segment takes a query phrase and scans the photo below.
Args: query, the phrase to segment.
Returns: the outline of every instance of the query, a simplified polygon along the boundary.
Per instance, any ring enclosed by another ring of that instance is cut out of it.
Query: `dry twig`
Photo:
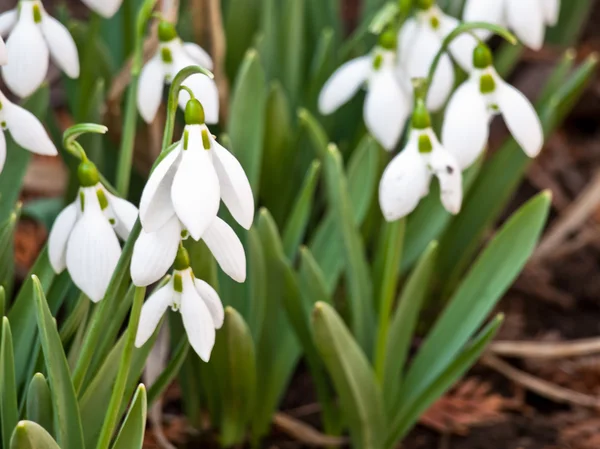
[[[494,354],[509,357],[548,359],[554,359],[570,357],[585,356],[600,353],[600,338],[592,338],[568,342],[535,342],[513,341],[498,341],[494,342],[490,345],[488,350]]]
[[[277,413],[273,418],[273,423],[277,428],[290,436],[307,445],[319,447],[336,447],[344,445],[347,443],[347,438],[335,437],[325,435],[303,422],[283,413]]]

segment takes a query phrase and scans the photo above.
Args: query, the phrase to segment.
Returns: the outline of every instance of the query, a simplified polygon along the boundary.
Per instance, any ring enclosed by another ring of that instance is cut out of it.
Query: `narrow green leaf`
[[[0,317],[2,317],[6,315],[6,300],[7,302],[6,296],[6,292],[4,288],[0,284]]]
[[[251,228],[248,233],[248,239],[249,247],[248,252],[249,256],[248,273],[248,281],[251,298],[251,302],[247,301],[245,311],[242,315],[247,317],[246,320],[255,341],[259,341],[265,318],[267,301],[267,275],[265,263],[265,257],[260,237],[256,228]]]
[[[252,41],[258,27],[260,2],[257,0],[229,0],[228,5],[225,11],[225,19],[224,23],[227,46],[228,46],[226,64],[229,79],[233,80],[241,64],[248,47]]]
[[[9,297],[12,296],[12,289],[15,275],[14,248],[14,232],[20,216],[21,210],[21,204],[17,203],[15,210],[11,213],[9,218],[0,226],[0,285],[3,286]]]
[[[331,145],[328,150],[325,160],[325,173],[329,202],[329,206],[333,209],[338,228],[343,240],[344,253],[346,260],[346,279],[348,283],[349,295],[349,304],[351,315],[352,331],[363,350],[370,352],[373,348],[373,333],[374,325],[373,302],[373,288],[368,264],[362,240],[357,228],[353,224],[352,204],[349,194],[341,157],[336,147]]]
[[[20,421],[14,430],[10,442],[10,449],[61,449],[48,432],[42,427],[35,422],[27,421]],[[3,446],[8,448],[9,446]]]
[[[382,449],[387,427],[383,406],[382,395],[369,362],[339,316],[331,306],[323,303],[317,303],[313,311],[312,324],[313,334],[316,345],[331,376],[340,399],[341,409],[349,426],[350,434],[354,447],[361,449]]]
[[[578,1],[580,2],[562,2],[558,24],[549,30],[547,41],[556,45],[573,45],[577,44],[579,38],[586,28],[586,24],[590,19],[594,2]]]
[[[312,143],[314,149],[315,155],[319,157],[319,159],[324,160],[329,142],[329,139],[325,131],[321,125],[311,113],[306,109],[301,108],[298,113],[298,117],[300,124]]]
[[[133,398],[131,405],[119,432],[111,449],[142,449],[143,445],[146,424],[147,406],[146,390],[143,384],[140,384],[137,389]]]
[[[11,330],[8,318],[2,317],[2,340],[0,346],[0,410],[2,439],[3,447],[8,448],[10,443],[10,437],[13,430],[17,425],[19,417],[17,397],[17,387],[15,379],[14,352]]]
[[[53,431],[53,415],[51,394],[48,382],[42,373],[36,373],[31,380],[27,393],[26,414],[28,420],[37,423],[50,433]]]
[[[320,169],[320,161],[314,160],[305,178],[303,186],[298,195],[291,213],[288,218],[283,234],[283,244],[285,253],[289,260],[293,260],[304,237],[312,209],[314,196],[318,180]]]
[[[299,282],[301,286],[301,292],[305,298],[305,302],[313,302],[311,303],[322,302],[332,304],[332,299],[328,292],[324,274],[310,251],[307,247],[300,247],[300,259]]]
[[[288,0],[282,4],[282,19],[280,23],[283,48],[286,50],[282,52],[283,73],[282,76],[283,83],[290,97],[291,104],[295,106],[298,102],[301,82],[305,77],[305,60],[304,56],[306,39],[305,32],[305,18],[306,0]]]
[[[308,87],[308,101],[305,103],[310,110],[316,110],[318,105],[318,97],[322,88],[326,81],[336,68],[335,66],[336,60],[334,47],[337,33],[328,26],[319,28],[319,33],[318,42],[312,58],[310,73],[310,81]],[[300,109],[298,115],[306,114],[306,110]],[[314,3],[322,0],[309,0],[309,3]]]
[[[281,45],[278,26],[280,22],[280,2],[277,0],[262,0],[260,8],[260,34],[257,40],[256,48],[258,49],[265,68],[266,75],[269,80],[277,79],[281,79]]]
[[[35,275],[32,276],[36,309],[36,314],[41,343],[51,388],[53,408],[55,418],[55,432],[59,444],[62,449],[80,449],[84,447],[82,427],[79,412],[79,408],[66,359],[55,322],[48,306],[40,280]]]

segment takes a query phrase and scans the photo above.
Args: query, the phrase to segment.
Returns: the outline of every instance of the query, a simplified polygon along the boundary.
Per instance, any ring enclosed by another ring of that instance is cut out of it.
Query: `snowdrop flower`
[[[370,54],[349,61],[336,70],[324,86],[319,97],[319,109],[322,114],[327,115],[332,113],[352,98],[364,84],[367,90],[363,111],[365,123],[369,131],[386,150],[392,150],[397,144],[401,135],[412,106],[412,97],[407,80],[396,73],[396,57],[395,53],[396,37],[391,33],[383,33],[379,44]]]
[[[479,44],[474,53],[474,61],[475,69],[468,80],[458,88],[451,99],[447,108],[442,133],[442,140],[445,147],[456,156],[460,167],[464,169],[472,165],[484,150],[489,136],[489,123],[497,115],[501,115],[513,136],[529,157],[537,157],[543,146],[543,131],[541,123],[533,106],[523,94],[500,78],[493,67],[492,53],[485,44]]]
[[[147,286],[161,279],[168,271],[175,260],[181,240],[189,238],[189,233],[174,214],[170,220],[156,232],[150,232],[142,231],[134,246],[131,264],[131,275],[133,283],[137,286]],[[243,245],[231,227],[224,221],[217,216],[204,232],[201,237],[225,273],[237,282],[242,283],[246,278],[246,259]]]
[[[56,273],[61,273],[66,267],[76,286],[94,302],[100,301],[104,296],[109,283],[121,254],[121,248],[117,237],[126,240],[137,218],[137,209],[132,204],[109,193],[99,181],[98,169],[89,161],[84,161],[79,165],[78,176],[81,185],[77,199],[63,210],[58,216],[50,233],[48,243],[49,258],[52,266]]]
[[[7,51],[5,42],[4,41],[0,35],[0,65],[5,65],[8,61]]]
[[[426,78],[436,55],[440,51],[443,41],[459,24],[456,19],[446,15],[434,4],[434,0],[416,0],[418,10],[415,17],[406,21],[399,32],[398,39],[398,70],[408,74],[409,78]],[[443,54],[439,62],[430,87],[427,105],[430,110],[436,111],[442,108],[454,86],[454,68],[449,54]],[[468,72],[472,69],[471,59],[473,51],[477,43],[474,37],[468,34],[462,34],[453,40],[449,48],[451,55],[464,70]]]
[[[177,73],[186,67],[198,65],[212,71],[213,65],[211,57],[199,46],[194,43],[183,43],[178,36],[174,26],[166,21],[160,21],[158,34],[160,43],[158,51],[143,68],[140,76],[138,88],[138,108],[142,117],[147,123],[151,123],[155,117],[161,102],[164,83],[170,83]],[[204,106],[206,113],[206,122],[210,124],[218,123],[219,113],[219,99],[218,92],[215,82],[204,74],[193,74],[183,82],[183,86],[188,87]],[[188,91],[181,90],[179,97],[179,104],[183,110],[190,98]]]
[[[10,90],[21,97],[29,96],[42,84],[48,71],[49,57],[71,78],[78,78],[80,69],[76,45],[67,28],[54,18],[47,14],[40,0],[21,0],[17,8],[0,15],[0,35],[11,33],[6,43],[8,64],[4,66],[2,70],[3,78]]]
[[[440,182],[442,204],[451,214],[457,214],[460,210],[463,196],[461,171],[453,154],[446,150],[439,142],[431,127],[430,117],[428,113],[423,100],[418,100],[413,117],[412,127],[407,144],[401,153],[394,158],[384,171],[379,188],[379,201],[384,216],[387,221],[394,221],[407,215],[415,209],[422,198],[428,195],[431,179],[434,174]]]
[[[165,156],[152,173],[143,191],[140,203],[140,218],[143,229],[149,233],[159,231],[174,215],[178,218],[184,228],[194,240],[199,240],[214,222],[222,199],[236,221],[246,229],[251,227],[254,214],[254,199],[248,179],[239,161],[227,150],[218,143],[210,133],[205,123],[203,107],[197,99],[191,99],[185,109],[185,125],[183,137],[175,149]]]
[[[43,155],[54,156],[58,154],[57,150],[44,128],[42,124],[32,113],[21,107],[11,102],[0,91],[0,122],[3,131],[8,131],[16,143],[23,148],[34,153]],[[0,172],[2,172],[6,159],[6,143],[4,132],[0,132]]]
[[[513,31],[524,44],[533,49],[538,50],[543,46],[546,26],[555,26],[558,20],[560,9],[560,0],[467,0],[464,11],[464,20],[469,22],[481,21],[508,27]],[[478,35],[482,38],[487,38],[492,34],[485,30],[477,30]]]
[[[98,14],[105,18],[111,18],[118,10],[122,4],[123,0],[81,0],[84,4]]]
[[[167,284],[153,293],[144,304],[141,313],[135,344],[138,348],[144,345],[153,334],[168,307],[181,313],[183,324],[192,347],[204,362],[208,362],[215,342],[216,329],[222,328],[224,318],[224,310],[220,299],[217,293],[208,283],[196,278],[190,266],[189,257],[186,250],[180,246],[176,257],[173,274]]]

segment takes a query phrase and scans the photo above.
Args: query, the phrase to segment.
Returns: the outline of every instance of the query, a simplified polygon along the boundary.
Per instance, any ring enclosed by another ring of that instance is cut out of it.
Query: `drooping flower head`
[[[67,28],[47,13],[40,0],[21,0],[17,8],[0,15],[0,35],[10,35],[6,43],[8,63],[2,68],[3,78],[10,90],[21,97],[29,96],[41,85],[47,74],[50,55],[57,66],[71,78],[78,78],[80,69],[76,45]]]
[[[154,292],[143,305],[135,342],[135,346],[139,348],[145,344],[155,331],[163,315],[170,306],[173,311],[179,311],[191,346],[204,361],[208,362],[215,342],[216,329],[222,328],[224,318],[224,312],[222,304],[217,292],[207,283],[195,277],[190,265],[189,257],[186,250],[180,244],[176,257],[172,276],[166,285]]]
[[[410,78],[426,78],[433,62],[441,48],[444,40],[459,24],[458,20],[443,13],[433,0],[416,0],[417,11],[415,17],[408,19],[401,28],[398,37],[398,70],[402,73],[407,73]],[[443,54],[436,69],[427,99],[427,105],[430,110],[436,111],[442,108],[454,86],[454,69],[450,55]],[[463,34],[453,40],[449,48],[450,53],[455,60],[465,71],[469,72],[472,68],[471,55],[477,43],[474,37],[468,34]]]
[[[529,157],[536,157],[542,149],[544,140],[542,125],[534,108],[530,102],[522,93],[506,82],[499,76],[493,66],[493,58],[490,49],[484,44],[478,44],[473,55],[475,69],[467,80],[456,90],[447,107],[442,133],[442,140],[446,149],[454,154],[463,170],[468,167],[479,157],[486,147],[489,135],[489,123],[496,115],[501,115],[513,136]]]
[[[469,22],[480,21],[504,26],[512,30],[523,43],[532,49],[539,50],[543,46],[546,26],[554,26],[558,21],[560,9],[560,0],[466,0],[464,12],[464,20]],[[485,30],[477,30],[478,35],[482,38],[488,38],[492,34]]]
[[[349,61],[336,70],[323,87],[319,97],[319,109],[321,113],[326,115],[332,113],[352,98],[364,84],[367,91],[363,109],[364,120],[369,131],[386,150],[392,150],[397,144],[401,135],[412,106],[412,99],[408,79],[396,72],[396,37],[393,33],[387,32],[381,35],[378,46],[369,54]]]
[[[50,233],[48,243],[49,259],[55,272],[60,273],[66,268],[76,286],[94,302],[100,301],[104,296],[121,254],[121,248],[118,237],[126,241],[137,218],[137,208],[127,201],[113,195],[101,184],[98,171],[92,162],[85,160],[79,165],[78,176],[81,186],[76,200],[64,209],[57,217]]]
[[[119,9],[123,1],[124,0],[82,0],[83,3],[95,12],[105,18],[111,18]]]
[[[54,156],[58,154],[57,150],[42,124],[32,113],[8,100],[1,91],[0,94],[0,123],[3,132],[0,132],[0,172],[2,172],[6,159],[6,142],[4,132],[8,131],[16,143],[23,148],[34,153],[50,156]]]
[[[384,171],[379,188],[379,201],[384,216],[387,221],[394,221],[404,217],[412,212],[417,206],[422,198],[428,195],[431,181],[434,174],[438,179],[440,184],[442,205],[452,214],[456,214],[460,211],[463,193],[461,172],[455,157],[440,144],[431,126],[431,121],[423,100],[418,98],[413,116],[412,126],[406,147],[391,162]]]
[[[179,71],[187,67],[198,65],[211,71],[214,65],[208,53],[195,43],[183,43],[179,37],[173,24],[161,19],[158,31],[160,44],[157,52],[142,69],[138,87],[138,107],[140,114],[147,123],[151,123],[155,117],[161,102],[164,83],[170,84]],[[217,87],[214,81],[204,74],[192,74],[183,83],[204,106],[206,123],[211,124],[218,123],[219,115],[219,99]],[[191,96],[186,90],[181,90],[179,96],[179,104],[183,110]]]

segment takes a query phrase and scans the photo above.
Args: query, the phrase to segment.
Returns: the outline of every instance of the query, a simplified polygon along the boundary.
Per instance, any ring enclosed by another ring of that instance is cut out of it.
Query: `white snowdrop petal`
[[[370,132],[386,150],[391,151],[396,147],[406,123],[410,111],[411,105],[399,84],[391,68],[383,68],[371,77],[363,109],[365,123]]]
[[[220,188],[221,198],[231,213],[234,219],[247,230],[251,228],[254,216],[254,202],[253,193],[247,176],[243,168],[235,156],[213,139],[212,144],[213,163],[219,180]]]
[[[461,171],[455,157],[449,152],[442,147],[432,135],[433,146],[433,150],[428,156],[429,165],[434,174],[439,179],[441,194],[441,201],[446,210],[455,215],[459,213],[461,208],[463,195],[462,178]]]
[[[468,73],[473,69],[473,53],[477,45],[477,40],[470,33],[463,33],[453,40],[449,48],[450,51],[455,61]],[[457,19],[445,15],[441,15],[440,20],[440,29],[442,34],[442,38],[445,39],[460,23]]]
[[[75,203],[71,203],[58,215],[54,222],[48,238],[48,251],[50,263],[56,273],[61,273],[66,267],[66,253],[67,243],[77,219],[77,207]]]
[[[463,20],[466,22],[485,22],[498,25],[504,25],[504,18],[505,0],[496,0],[492,1],[486,0],[467,0],[464,7]],[[475,33],[482,39],[488,39],[492,34],[489,30],[476,30]]]
[[[6,160],[7,155],[6,140],[3,130],[0,130],[0,173],[2,173]]]
[[[541,0],[544,13],[545,20],[548,26],[555,26],[558,22],[560,10],[560,0]]]
[[[397,51],[399,60],[402,60],[410,53],[411,49],[418,38],[419,31],[420,27],[417,21],[413,16],[404,23],[398,34],[398,51]]]
[[[30,112],[23,108],[3,98],[2,104],[6,126],[11,135],[17,144],[27,150],[39,154],[53,156],[58,154],[57,150],[43,126],[41,122]]]
[[[109,205],[115,217],[116,222],[114,227],[115,231],[120,238],[124,240],[127,240],[132,229],[138,217],[138,209],[130,202],[114,195],[105,190],[105,194],[109,201]]]
[[[510,27],[521,41],[527,46],[535,50],[541,49],[543,45],[545,33],[545,19],[540,0],[505,0],[506,6],[507,21]]]
[[[48,70],[49,56],[48,48],[42,32],[31,16],[32,11],[24,11],[26,2],[21,4],[23,10],[20,18],[10,35],[6,43],[7,51],[7,57],[10,63],[2,67],[3,78],[10,90],[20,97],[26,97],[30,95],[41,85],[45,78]]]
[[[17,22],[18,18],[18,13],[16,8],[11,10],[10,10],[0,14],[0,36],[4,37],[8,35],[9,32],[13,29]]]
[[[85,199],[82,215],[76,223],[68,239],[66,255],[66,265],[74,284],[93,301],[98,302],[103,298],[121,254],[121,249],[116,234],[101,210],[98,201],[95,188],[83,188]]]
[[[372,68],[371,56],[367,55],[349,61],[344,64],[335,71],[322,88],[318,99],[319,111],[323,114],[327,115],[332,113],[352,98],[366,81]]]
[[[536,157],[540,152],[543,146],[544,140],[542,125],[538,116],[531,102],[518,90],[509,84],[497,79],[496,83],[497,85],[496,97],[498,105],[507,126],[515,139],[529,157]]]
[[[211,71],[213,70],[213,61],[210,55],[201,47],[195,43],[188,42],[183,44],[183,48],[188,55],[190,57],[201,67]]]
[[[84,4],[97,13],[105,18],[109,18],[113,16],[117,12],[121,5],[123,0],[81,0]]]
[[[394,158],[384,171],[379,188],[379,200],[383,215],[387,221],[394,221],[407,215],[415,209],[423,195],[428,191],[430,178],[425,162],[416,148],[407,148]],[[408,145],[417,145],[413,139]]]
[[[455,156],[462,171],[472,165],[484,150],[487,144],[489,133],[488,115],[485,102],[480,94],[478,82],[474,79],[465,82],[455,91],[446,109],[442,131],[442,141],[445,148]]]
[[[181,239],[181,227],[177,217],[174,215],[162,228],[154,232],[147,232],[142,230],[134,246],[131,263],[131,275],[133,283],[137,286],[147,286],[157,281],[167,274],[176,257],[178,246]]]
[[[150,123],[154,120],[161,102],[164,82],[165,78],[165,73],[162,62],[159,55],[156,55],[144,66],[140,74],[137,98],[137,104],[140,114],[146,123]]]
[[[171,192],[172,204],[177,215],[184,226],[195,240],[199,240],[204,232],[212,223],[218,212],[220,200],[220,193],[219,180],[212,162],[210,152],[202,148],[202,139],[199,125],[186,126],[186,132],[189,132],[188,149],[183,151],[182,159],[178,170],[174,177]]]
[[[179,165],[181,152],[181,145],[179,145],[166,156],[158,165],[151,174],[145,186],[141,197],[139,210],[141,223],[144,229],[148,232],[153,232],[159,230],[175,213],[171,199],[171,189],[174,177]]]
[[[135,346],[138,348],[142,347],[150,338],[154,333],[168,307],[172,304],[175,293],[173,289],[173,282],[171,281],[156,291],[147,299],[142,308],[137,332],[135,342]]]
[[[195,287],[198,293],[205,303],[212,317],[214,326],[217,330],[222,327],[224,320],[224,310],[223,305],[218,294],[214,289],[214,288],[204,281],[196,278],[195,281]]]
[[[42,31],[47,43],[53,60],[69,78],[78,78],[80,71],[79,57],[76,45],[69,31],[62,23],[47,14],[43,19],[41,25]]]
[[[206,304],[199,295],[189,272],[182,273],[183,281],[183,291],[181,297],[181,313],[184,326],[189,340],[192,347],[202,360],[208,363],[215,340],[215,328],[212,316]]]
[[[202,238],[224,272],[237,282],[242,283],[246,280],[246,258],[243,246],[233,229],[224,221],[217,216],[212,223],[203,234]]]
[[[184,81],[183,85],[190,88],[203,107],[205,114],[205,120],[207,124],[216,124],[219,120],[219,96],[217,87],[214,80],[203,74],[193,74]],[[179,96],[179,105],[184,110],[190,97],[187,91],[181,89]]]
[[[1,36],[0,39],[0,65],[6,65],[8,61],[8,57],[6,45]]]

